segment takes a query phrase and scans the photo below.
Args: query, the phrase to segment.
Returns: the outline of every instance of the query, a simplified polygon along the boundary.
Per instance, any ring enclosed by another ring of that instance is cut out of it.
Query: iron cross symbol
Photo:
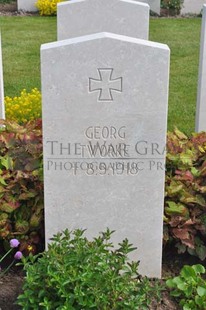
[[[97,69],[99,77],[99,79],[89,78],[89,92],[93,92],[98,91],[99,95],[98,100],[101,101],[113,101],[112,91],[113,92],[114,91],[118,92],[122,92],[122,77],[121,77],[114,79],[112,77],[114,68],[103,68],[101,69]]]

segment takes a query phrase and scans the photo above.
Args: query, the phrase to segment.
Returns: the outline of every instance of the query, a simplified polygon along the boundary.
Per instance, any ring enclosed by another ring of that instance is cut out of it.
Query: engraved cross
[[[98,71],[99,79],[89,78],[89,92],[93,92],[98,91],[99,95],[98,100],[101,101],[113,101],[113,97],[112,92],[114,91],[118,92],[122,92],[122,77],[121,77],[114,79],[112,77],[113,73],[113,69],[111,68],[106,68],[102,69],[97,69]]]

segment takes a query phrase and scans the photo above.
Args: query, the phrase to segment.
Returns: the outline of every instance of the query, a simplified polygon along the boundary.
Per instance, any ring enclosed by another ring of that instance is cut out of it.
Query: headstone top
[[[133,0],[73,0],[59,3],[57,9],[57,34],[58,40],[62,40],[71,38],[105,31],[128,36],[144,39],[148,39],[149,31],[149,7],[147,4]]]
[[[87,2],[89,1],[90,3],[94,2],[95,4],[99,6],[99,5],[103,5],[104,7],[108,5],[109,5],[109,8],[112,8],[113,5],[119,2],[123,2],[133,4],[140,5],[148,7],[150,6],[146,3],[147,0],[141,2],[141,0],[140,1],[132,0],[69,0],[71,1],[66,1],[58,3],[58,6],[64,6],[68,4],[73,5],[75,5],[77,3],[82,3]],[[112,7],[111,5],[112,3]]]
[[[151,10],[156,13],[159,14],[160,14],[160,1],[162,0],[137,0],[143,3],[145,3],[149,4]]]
[[[41,50],[53,48],[62,47],[72,44],[72,45],[76,43],[82,43],[94,40],[105,38],[109,38],[130,43],[143,44],[146,46],[155,47],[155,48],[164,49],[170,51],[168,45],[151,41],[149,41],[133,37],[130,37],[114,33],[106,32],[100,32],[102,33],[97,33],[86,35],[81,36],[65,40],[48,43],[41,45]]]

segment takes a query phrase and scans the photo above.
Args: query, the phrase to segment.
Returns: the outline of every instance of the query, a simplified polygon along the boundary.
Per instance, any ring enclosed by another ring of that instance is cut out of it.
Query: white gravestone
[[[57,15],[57,34],[58,40],[62,40],[85,35],[102,32],[110,32],[118,34],[125,35],[142,39],[148,39],[149,31],[149,6],[146,4],[131,0],[73,0],[64,2],[58,4]]]
[[[36,6],[35,7],[35,3],[38,1],[36,0],[17,0],[17,5],[18,11],[34,12],[37,12],[38,10]]]
[[[0,119],[5,119],[5,114],[4,97],[4,88],[3,77],[3,73],[2,56],[1,39],[1,32],[0,35]]]
[[[43,45],[41,49],[41,61],[43,108],[45,211],[45,229],[47,242],[53,234],[66,228],[70,229],[81,228],[87,229],[87,237],[93,237],[108,227],[116,232],[113,237],[115,244],[127,237],[138,249],[131,258],[140,261],[140,272],[151,277],[160,277],[161,271],[164,188],[164,172],[168,93],[169,65],[169,48],[165,45],[109,33],[100,33]]]
[[[201,39],[200,49],[199,68],[198,89],[197,96],[196,117],[196,121],[195,130],[198,132],[202,131],[206,131],[206,5],[204,5],[203,8],[202,22]]]
[[[183,6],[181,10],[181,14],[200,14],[203,5],[206,4],[206,0],[184,0]]]
[[[160,1],[162,0],[137,0],[140,2],[147,3],[150,7],[150,9],[154,12],[158,14],[160,14]]]

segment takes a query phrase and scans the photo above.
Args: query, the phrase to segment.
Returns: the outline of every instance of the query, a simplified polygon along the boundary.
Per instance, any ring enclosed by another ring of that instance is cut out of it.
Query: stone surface
[[[37,0],[17,0],[17,5],[18,11],[22,10],[23,11],[32,12],[36,12],[38,11],[35,5],[35,2],[36,4]]]
[[[154,12],[158,14],[160,14],[160,0],[137,0],[140,2],[147,3],[150,7],[150,9]]]
[[[130,258],[141,260],[140,272],[149,276],[160,277],[161,271],[164,183],[165,170],[164,172],[168,93],[169,65],[169,49],[165,45],[123,36],[107,33],[100,33],[43,45],[41,49],[41,56],[44,144],[45,223],[46,241],[59,230],[81,228],[86,228],[88,237],[93,237],[108,227],[116,232],[113,237],[115,244],[127,237],[138,249]]]
[[[184,0],[183,8],[181,10],[181,14],[200,14],[201,11],[204,4],[206,4],[206,0]]]
[[[202,24],[201,37],[200,51],[199,64],[199,70],[198,85],[197,98],[196,115],[196,119],[195,130],[198,132],[202,131],[206,131],[206,86],[205,88],[206,82],[206,5],[204,5],[203,8]]]
[[[4,99],[4,90],[3,75],[3,71],[2,56],[1,39],[1,32],[0,35],[0,119],[5,118],[5,114]]]
[[[57,17],[57,34],[58,40],[62,40],[66,39],[100,32],[109,32],[144,39],[148,39],[149,31],[149,6],[146,4],[131,0],[78,0],[74,0],[63,2],[58,4]]]

